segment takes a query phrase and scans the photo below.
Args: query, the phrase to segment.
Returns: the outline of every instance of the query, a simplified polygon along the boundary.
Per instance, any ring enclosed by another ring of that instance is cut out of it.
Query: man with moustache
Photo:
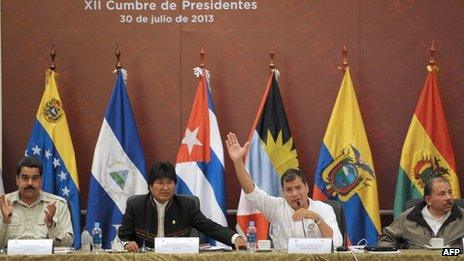
[[[136,195],[131,197],[127,200],[126,209],[122,219],[122,223],[118,231],[118,236],[124,243],[124,250],[136,251],[143,245],[154,248],[154,237],[188,237],[191,230],[193,228],[208,236],[229,246],[233,246],[237,249],[242,248],[246,248],[246,242],[236,233],[230,229],[222,226],[204,216],[200,209],[196,206],[195,201],[191,198],[174,194],[177,178],[174,167],[170,162],[161,162],[153,165],[148,178],[148,183],[149,193],[142,195]]]
[[[430,239],[435,237],[444,238],[444,246],[457,247],[461,247],[461,240],[464,235],[464,209],[454,203],[451,187],[449,181],[440,176],[431,179],[424,184],[424,201],[409,209],[404,212],[389,226],[384,228],[383,233],[379,238],[378,246],[388,246],[400,248],[409,248],[413,249],[424,248],[429,244]]]
[[[73,231],[67,202],[64,198],[42,191],[42,165],[41,161],[34,157],[24,157],[18,162],[16,170],[16,182],[18,190],[8,194],[0,196],[0,206],[3,220],[0,223],[0,247],[5,247],[9,239],[53,239],[55,246],[71,246],[73,242]]]
[[[248,199],[251,205],[262,213],[270,223],[270,234],[276,249],[287,249],[288,238],[301,238],[305,237],[328,238],[332,238],[334,247],[343,245],[343,239],[337,223],[336,216],[331,206],[320,201],[314,200],[308,197],[309,189],[303,174],[298,169],[289,169],[281,176],[281,185],[283,193],[283,198],[270,196],[264,191],[257,187],[254,183],[244,164],[243,159],[244,154],[248,150],[250,143],[248,142],[242,147],[234,133],[228,133],[226,143],[229,155],[234,164],[235,170],[240,184],[245,194],[245,198]],[[314,232],[313,236],[308,234],[310,230]]]

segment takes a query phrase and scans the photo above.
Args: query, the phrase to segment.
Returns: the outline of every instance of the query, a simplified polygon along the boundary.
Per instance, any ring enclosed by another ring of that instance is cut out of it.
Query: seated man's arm
[[[72,246],[74,238],[73,229],[72,225],[70,212],[66,201],[58,200],[55,202],[56,208],[56,212],[53,217],[53,222],[47,227],[48,233],[50,238],[54,240],[54,245],[59,246],[64,246],[68,247]]]
[[[219,224],[209,219],[202,213],[200,209],[196,207],[193,201],[188,210],[194,215],[192,215],[191,226],[199,231],[204,234],[212,238],[225,244],[233,247],[235,242],[232,242],[232,239],[236,233],[230,229]]]
[[[393,223],[383,229],[383,233],[379,236],[378,245],[377,243],[378,246],[395,247],[400,248],[400,247],[402,236],[403,225],[405,221],[405,219],[400,216],[400,217],[393,221]]]
[[[11,221],[12,213],[13,209],[11,205],[11,202],[7,199],[5,195],[1,195],[0,198],[0,207],[2,215],[2,220],[0,223],[0,248],[6,247],[7,238],[6,237],[7,233],[8,225]]]
[[[124,249],[131,251],[135,251],[138,250],[138,246],[136,242],[135,241],[135,231],[134,216],[134,212],[133,208],[129,202],[130,199],[127,200],[126,208],[125,212],[122,218],[121,225],[118,229],[118,236],[121,241],[124,242]],[[139,214],[144,215],[144,212]]]
[[[327,209],[324,209],[324,212],[321,212],[319,216],[320,218],[317,220],[315,220],[316,224],[321,232],[322,237],[327,238],[331,238],[333,239],[333,243],[335,247],[341,246],[343,243],[343,238],[340,231],[334,210],[331,206],[327,206]]]
[[[2,221],[0,221],[0,248],[2,248],[6,247],[7,240],[6,236],[7,232],[8,224],[7,224]]]

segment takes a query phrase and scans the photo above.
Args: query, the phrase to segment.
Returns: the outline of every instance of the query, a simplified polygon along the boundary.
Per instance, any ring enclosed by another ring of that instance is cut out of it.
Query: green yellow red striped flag
[[[455,198],[460,198],[460,192],[455,160],[454,153],[440,96],[438,87],[437,72],[434,67],[428,66],[428,75],[417,105],[403,146],[396,188],[394,206],[394,217],[396,218],[399,214],[405,210],[405,203],[410,199],[423,197],[423,187],[427,180],[437,176],[442,176],[450,182],[453,194]]]

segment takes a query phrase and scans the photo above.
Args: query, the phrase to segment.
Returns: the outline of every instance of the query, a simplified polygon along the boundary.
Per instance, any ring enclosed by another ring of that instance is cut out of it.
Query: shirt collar
[[[437,221],[441,220],[445,220],[450,216],[451,212],[451,211],[446,212],[445,214],[440,217],[439,218],[435,216],[429,211],[428,206],[429,205],[425,205],[421,211],[424,217],[424,219],[428,219]]]
[[[156,205],[158,209],[161,209],[165,208],[169,201],[169,200],[164,203],[161,203],[157,201],[153,196],[152,198]]]
[[[16,190],[10,194],[9,198],[12,204],[15,202],[25,206],[31,207],[43,201],[48,203],[52,201],[46,197],[45,196],[43,191],[41,190],[40,189],[39,194],[35,202],[33,202],[30,206],[20,199],[19,194],[19,190]]]

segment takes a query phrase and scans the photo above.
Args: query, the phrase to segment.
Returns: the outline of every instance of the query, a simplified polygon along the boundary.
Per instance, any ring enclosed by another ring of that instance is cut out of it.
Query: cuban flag
[[[200,200],[200,204],[201,210],[205,216],[223,226],[227,226],[226,213],[226,204],[224,176],[224,159],[222,141],[220,135],[211,92],[210,83],[210,73],[205,69],[195,68],[194,73],[200,79],[191,112],[177,156],[176,171],[179,178],[177,183],[176,192],[180,194],[189,194],[197,196]],[[216,245],[219,243],[210,239],[210,244]]]
[[[92,166],[92,173],[90,180],[87,213],[87,227],[90,231],[94,226],[94,222],[99,222],[103,233],[103,248],[111,248],[111,243],[115,240],[122,217],[126,207],[126,202],[129,197],[136,194],[143,194],[148,192],[146,177],[145,159],[126,88],[125,82],[123,78],[123,72],[118,71],[115,85],[105,115],[95,149]]]

